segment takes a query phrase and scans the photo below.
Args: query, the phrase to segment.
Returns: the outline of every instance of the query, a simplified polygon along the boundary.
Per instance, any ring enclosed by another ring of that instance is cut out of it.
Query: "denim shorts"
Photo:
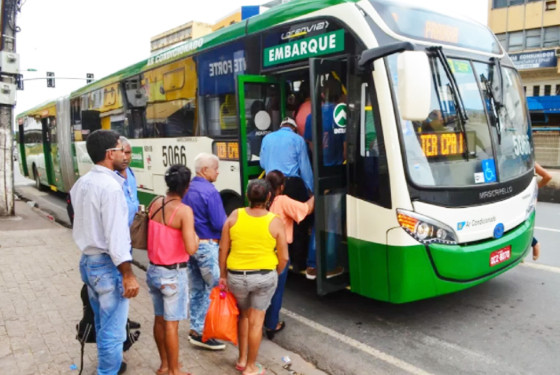
[[[235,297],[237,301],[239,309],[244,310],[251,308],[263,311],[267,310],[276,289],[278,278],[277,271],[273,270],[265,274],[248,274],[248,275],[228,273],[227,278],[228,287]]]
[[[163,316],[164,320],[169,321],[177,321],[187,319],[188,289],[186,268],[175,269],[171,270],[160,266],[149,265],[146,276],[147,282],[154,306],[154,312],[155,316]]]

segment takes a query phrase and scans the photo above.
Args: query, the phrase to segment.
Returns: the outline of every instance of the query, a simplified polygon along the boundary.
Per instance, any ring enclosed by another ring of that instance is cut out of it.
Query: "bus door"
[[[52,157],[51,136],[52,134],[50,128],[50,117],[44,117],[41,119],[42,131],[43,150],[44,160],[44,170],[42,170],[40,161],[37,166],[39,174],[39,179],[40,183],[49,187],[54,179],[53,175],[54,175],[52,167]]]
[[[43,119],[44,124],[46,121],[46,130],[48,133],[48,145],[45,141],[45,146],[49,150],[47,155],[47,149],[45,149],[45,163],[48,179],[48,184],[52,190],[57,191],[63,189],[62,175],[61,171],[60,158],[57,129],[57,120],[55,116],[50,116]]]
[[[20,166],[20,170],[22,171],[24,176],[31,177],[28,170],[26,153],[25,144],[25,138],[24,125],[25,121],[23,118],[18,120],[18,150],[19,154],[18,158],[18,162]]]
[[[259,163],[260,148],[263,138],[269,133],[278,129],[284,112],[285,104],[284,86],[280,80],[270,76],[240,75],[237,77],[238,89],[238,106],[240,122],[240,131],[239,156],[241,165],[242,191],[245,198],[246,187],[249,180],[261,176],[263,171]]]
[[[346,98],[347,90],[346,78],[348,74],[347,58],[337,59],[310,59],[310,88],[312,103],[311,135],[307,128],[306,137],[312,136],[312,162],[314,173],[315,216],[315,240],[317,271],[317,291],[320,296],[349,286],[346,223],[346,196],[347,188],[346,153],[346,131],[347,115]]]

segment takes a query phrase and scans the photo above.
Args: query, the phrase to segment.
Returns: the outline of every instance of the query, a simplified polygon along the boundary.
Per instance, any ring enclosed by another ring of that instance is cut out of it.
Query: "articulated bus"
[[[520,78],[509,57],[488,28],[473,21],[389,0],[295,0],[203,37],[180,44],[69,94],[17,115],[22,171],[40,186],[64,192],[92,166],[84,145],[89,133],[97,129],[113,129],[130,139],[133,148],[132,167],[136,176],[140,201],[145,204],[155,195],[165,193],[164,172],[171,164],[181,163],[193,168],[193,158],[200,152],[212,152],[220,158],[220,176],[216,184],[228,212],[243,205],[247,181],[260,175],[259,155],[262,138],[279,127],[283,117],[294,113],[293,99],[309,89],[311,102],[312,160],[316,206],[314,215],[318,264],[317,291],[321,295],[345,288],[370,298],[400,304],[458,291],[484,282],[516,266],[528,252],[533,234],[536,184],[533,172],[533,148],[529,118]],[[323,136],[323,88],[333,78],[341,85],[345,99],[336,105],[333,117],[337,134],[345,134],[346,155],[342,164],[325,163],[324,152],[328,138]],[[343,274],[327,279],[329,262],[345,268]]]

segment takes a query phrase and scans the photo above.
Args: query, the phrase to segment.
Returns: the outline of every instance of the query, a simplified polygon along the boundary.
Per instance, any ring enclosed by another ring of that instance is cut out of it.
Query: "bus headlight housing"
[[[457,244],[457,238],[453,229],[449,226],[436,220],[420,214],[406,210],[401,209],[397,209],[397,215],[398,221],[401,227],[416,240],[424,244],[438,243],[445,244]]]

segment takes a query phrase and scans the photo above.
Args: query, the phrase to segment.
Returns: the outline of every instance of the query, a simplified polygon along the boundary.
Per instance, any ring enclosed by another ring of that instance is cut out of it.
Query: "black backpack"
[[[83,368],[83,363],[84,347],[85,343],[96,343],[96,335],[94,319],[94,313],[89,300],[87,286],[85,283],[81,290],[80,294],[83,306],[83,316],[79,323],[76,326],[77,333],[76,338],[81,343],[81,352],[80,375],[81,375]],[[123,351],[127,351],[139,338],[141,332],[137,330],[131,332],[129,324],[127,320],[126,329],[126,340],[123,344]]]

